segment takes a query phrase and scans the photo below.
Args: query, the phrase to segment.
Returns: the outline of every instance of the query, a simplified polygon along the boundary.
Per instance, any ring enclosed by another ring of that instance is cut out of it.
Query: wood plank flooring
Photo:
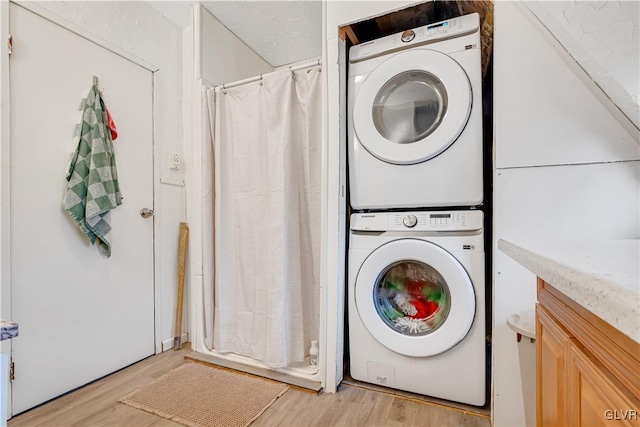
[[[265,426],[388,426],[392,427],[407,426],[467,426],[490,427],[489,417],[466,413],[459,409],[442,407],[383,392],[370,390],[351,385],[342,385],[336,394],[317,394],[292,388],[263,413],[252,425],[256,427]],[[185,362],[184,356],[191,351],[187,345],[183,350],[166,352],[149,358],[41,406],[17,416],[8,422],[8,427],[37,426],[119,426],[123,427],[146,426],[181,426],[174,422],[117,402],[120,398],[139,387],[152,381]]]

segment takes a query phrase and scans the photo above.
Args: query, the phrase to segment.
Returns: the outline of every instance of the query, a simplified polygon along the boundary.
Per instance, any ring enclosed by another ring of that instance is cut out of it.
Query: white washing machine
[[[403,212],[361,213],[351,215],[348,290],[350,362],[351,376],[357,380],[463,403],[480,406],[485,405],[486,391],[484,248],[483,241],[483,214],[479,211],[436,211],[432,212]]]
[[[474,13],[374,40],[351,47],[349,52],[348,93],[349,113],[348,126],[351,206],[356,210],[370,209],[475,206],[483,203],[482,85],[479,16]]]

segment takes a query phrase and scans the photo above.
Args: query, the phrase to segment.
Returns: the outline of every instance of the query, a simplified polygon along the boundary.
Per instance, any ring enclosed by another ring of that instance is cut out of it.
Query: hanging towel
[[[108,126],[110,130],[110,133],[112,141],[116,140],[118,136],[117,129],[112,117],[108,109],[105,107],[106,112],[108,121]]]
[[[111,230],[108,213],[123,202],[119,187],[117,175],[114,148],[108,124],[106,109],[98,88],[95,84],[82,101],[80,107],[79,118],[74,137],[75,151],[72,156],[66,175],[68,183],[63,202],[64,209],[77,223],[82,232],[86,234],[92,244],[97,245],[99,252],[108,258],[112,252],[107,236]]]

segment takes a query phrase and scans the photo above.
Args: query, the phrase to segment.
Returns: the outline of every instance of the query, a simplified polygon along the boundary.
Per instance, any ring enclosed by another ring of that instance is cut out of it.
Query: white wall
[[[250,48],[240,39],[215,18],[205,7],[199,7],[199,14],[200,20],[199,31],[196,40],[198,51],[196,69],[196,78],[200,78],[213,85],[219,85],[255,76],[272,71],[273,67]]]
[[[0,162],[0,194],[8,196],[10,189],[10,156],[8,143],[10,135],[9,129],[10,117],[8,113],[9,99],[9,57],[7,43],[0,43]],[[9,206],[6,197],[1,197],[0,202],[0,319],[9,320],[10,308],[10,266],[8,254],[10,247],[10,235]],[[9,34],[9,2],[1,2],[0,7],[0,34]],[[2,342],[0,346],[5,354],[8,343]]]
[[[6,255],[10,249],[10,234],[9,207],[3,196],[0,200],[0,319],[9,320],[11,295],[9,259]],[[0,141],[9,141],[9,116],[5,110],[9,103],[9,60],[7,43],[0,43]],[[10,347],[10,340],[0,341],[0,426],[4,426],[8,415],[8,409],[11,403],[9,389],[9,380],[8,376]],[[9,160],[9,143],[0,143],[0,195],[9,194],[10,165]],[[9,30],[8,14],[9,8],[8,2],[0,2],[0,34],[7,34]]]
[[[494,254],[493,401],[493,421],[495,426],[514,426],[525,425],[523,401],[515,335],[506,325],[506,318],[511,313],[533,309],[536,300],[535,277],[529,272],[497,249],[497,239],[504,239],[517,243],[525,240],[624,238],[638,238],[640,234],[638,219],[640,215],[640,148],[625,130],[608,112],[583,82],[584,76],[576,75],[561,56],[569,54],[553,47],[554,39],[544,35],[545,30],[526,7],[510,2],[495,2],[494,67],[494,105],[496,165],[494,172]]]
[[[322,65],[322,57],[320,56],[316,56],[314,57],[309,57],[305,59],[296,61],[294,62],[274,67],[274,71],[280,71],[278,70],[293,68],[301,66],[308,64],[312,64],[316,61],[318,65]]]
[[[182,32],[143,2],[36,2],[37,6],[59,17],[61,22],[69,22],[137,57],[159,68],[155,75],[155,120],[157,132],[155,136],[156,166],[160,168],[156,173],[155,191],[156,233],[156,315],[160,322],[156,331],[156,343],[172,339],[174,330],[179,223],[185,219],[184,204],[183,171],[175,172],[168,169],[169,152],[182,153],[182,69],[181,44]],[[172,185],[167,182],[181,184]]]

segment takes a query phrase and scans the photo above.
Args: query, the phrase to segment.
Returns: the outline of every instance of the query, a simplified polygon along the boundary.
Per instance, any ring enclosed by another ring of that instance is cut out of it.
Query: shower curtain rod
[[[259,74],[261,75],[230,83],[226,83],[221,85],[214,86],[214,88],[222,88],[223,91],[230,88],[254,82],[262,80],[264,74]],[[287,67],[292,73],[303,69],[321,65],[320,58],[316,61],[305,63],[297,66],[293,66]],[[280,71],[279,69],[275,71]]]

